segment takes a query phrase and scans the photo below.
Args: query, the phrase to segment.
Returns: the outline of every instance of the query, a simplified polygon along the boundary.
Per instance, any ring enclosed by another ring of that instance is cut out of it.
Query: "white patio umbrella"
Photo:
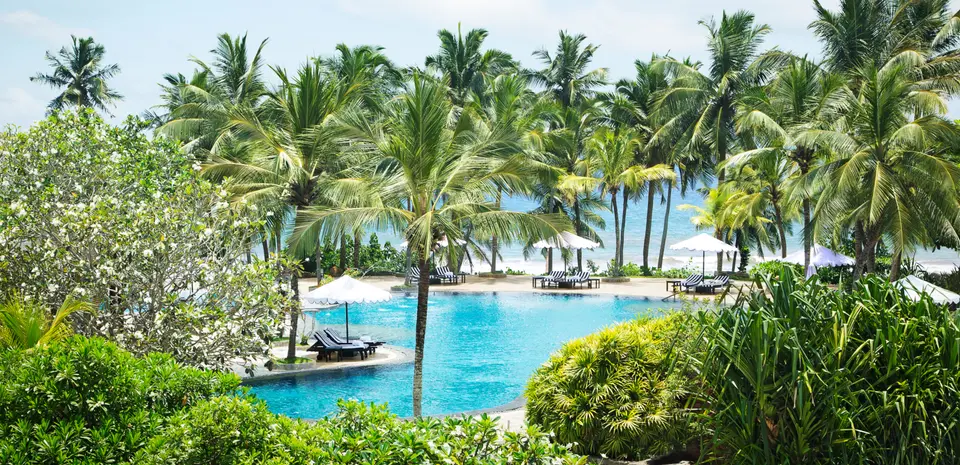
[[[600,248],[600,244],[567,231],[565,231],[552,238],[540,241],[534,244],[533,247],[538,248],[564,248],[574,250]]]
[[[737,248],[704,233],[698,235],[670,246],[670,250],[702,251],[702,262],[703,272],[705,275],[705,254],[708,252],[714,253],[727,252],[738,252]]]
[[[960,303],[960,294],[958,294],[923,280],[913,275],[910,275],[895,282],[912,300],[919,301],[922,294],[928,294],[932,298],[934,302],[939,304]]]
[[[811,249],[810,260],[805,276],[809,279],[816,272],[816,268],[821,267],[846,266],[852,266],[856,263],[854,259],[825,247],[815,243]],[[784,258],[774,258],[771,260],[777,260],[789,263],[804,265],[804,250],[799,250],[788,255]]]
[[[391,293],[387,291],[354,279],[349,276],[342,276],[334,281],[311,291],[302,297],[304,302],[311,304],[341,304],[345,305],[346,337],[349,342],[349,303],[368,303],[385,302],[391,298]]]

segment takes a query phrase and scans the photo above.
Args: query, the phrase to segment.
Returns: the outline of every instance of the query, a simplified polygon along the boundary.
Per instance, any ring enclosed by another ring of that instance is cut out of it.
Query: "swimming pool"
[[[638,315],[650,315],[673,305],[658,300],[600,295],[521,293],[459,293],[437,292],[430,295],[424,366],[423,414],[432,415],[491,408],[511,402],[521,395],[528,379],[535,369],[566,341],[586,335],[612,323],[628,320]],[[338,398],[388,403],[391,411],[401,416],[411,416],[413,364],[358,368],[250,383],[252,393],[264,400],[272,411],[293,417],[319,418],[335,410]],[[416,295],[397,295],[388,303],[350,306],[350,335],[368,335],[396,346],[414,349]],[[316,329],[331,326],[343,331],[343,308],[316,313]],[[308,331],[315,322],[307,321]]]

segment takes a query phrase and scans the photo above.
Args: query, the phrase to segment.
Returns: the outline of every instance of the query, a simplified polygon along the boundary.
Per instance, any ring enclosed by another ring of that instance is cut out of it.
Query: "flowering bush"
[[[91,112],[57,114],[23,132],[0,133],[0,289],[13,289],[56,306],[70,294],[93,301],[99,309],[94,315],[73,321],[78,333],[106,336],[137,355],[155,351],[169,352],[179,361],[201,367],[224,368],[233,357],[249,358],[266,350],[265,336],[278,322],[289,303],[280,290],[278,268],[264,262],[248,264],[242,261],[260,224],[253,207],[229,205],[225,192],[200,177],[197,164],[173,143],[159,138],[151,141],[141,134],[142,123],[130,119],[121,128],[108,125]]]

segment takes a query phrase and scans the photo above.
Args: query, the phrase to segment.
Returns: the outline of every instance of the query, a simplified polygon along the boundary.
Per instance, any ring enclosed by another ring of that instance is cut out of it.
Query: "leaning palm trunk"
[[[810,265],[811,245],[812,233],[811,228],[811,208],[809,199],[804,198],[802,207],[803,211],[803,232],[804,254],[804,270],[808,269]]]
[[[781,258],[786,258],[787,254],[787,247],[784,223],[782,214],[780,206],[776,203],[774,203],[774,210],[776,226],[778,233],[781,249]]]
[[[652,231],[652,218],[654,202],[654,191],[652,183],[648,183],[648,191],[647,208],[645,222],[645,231],[642,255],[643,267],[646,273],[649,269],[649,258],[650,238]]]
[[[290,284],[293,295],[293,301],[290,310],[290,333],[288,342],[287,361],[293,361],[296,357],[296,351],[299,313],[298,308],[300,304],[298,280],[297,272],[294,270],[291,274],[291,279]]]
[[[613,268],[611,271],[612,276],[621,276],[621,270],[619,260],[619,253],[620,245],[623,239],[621,235],[617,201],[617,193],[614,189],[611,193],[611,206],[613,214],[615,226],[615,255],[613,261]]]
[[[717,263],[716,274],[719,275],[722,273],[723,257],[723,252],[717,252]],[[723,242],[723,237],[724,237],[722,228],[716,226],[715,234],[715,238]]]
[[[496,273],[497,269],[497,259],[499,248],[498,238],[496,234],[493,234],[491,241],[491,258],[490,262],[491,266],[491,273]],[[495,200],[495,210],[500,210],[501,205],[502,189],[498,187]]]
[[[663,230],[660,244],[657,268],[662,270],[663,266],[663,262],[668,231],[669,219],[671,205],[673,185],[669,185],[668,189],[664,219]]]
[[[617,251],[618,263],[618,267],[622,270],[624,263],[624,245],[626,237],[625,232],[627,218],[628,200],[628,189],[624,188],[622,194],[622,205],[620,226],[621,230],[620,236],[622,237]]]
[[[581,210],[579,200],[575,200],[574,203],[575,220],[576,234],[581,236],[583,235],[582,226]],[[576,256],[577,254],[577,265],[578,271],[582,271],[582,249],[577,249]]]
[[[360,266],[361,237],[361,233],[358,229],[354,234],[353,243],[353,262],[352,264],[353,268],[359,270]]]
[[[429,282],[429,264],[426,253],[420,253],[418,259],[418,265],[421,278],[418,282],[418,294],[416,321],[415,340],[414,376],[413,389],[413,415],[417,418],[421,417],[422,413],[422,399],[423,365],[425,336],[427,321]]]

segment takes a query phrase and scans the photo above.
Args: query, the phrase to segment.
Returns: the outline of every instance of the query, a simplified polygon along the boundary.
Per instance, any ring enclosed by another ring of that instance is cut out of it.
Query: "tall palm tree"
[[[756,157],[750,164],[737,163],[735,158],[730,158],[718,167],[728,173],[727,183],[737,191],[727,202],[727,208],[736,209],[735,214],[740,215],[748,214],[756,216],[758,211],[762,214],[769,213],[777,234],[777,244],[781,250],[781,258],[786,258],[787,254],[786,232],[796,213],[796,202],[792,202],[788,192],[790,183],[797,175],[797,168],[788,158],[785,151],[779,151],[763,157]],[[753,225],[748,217],[741,221],[735,220],[734,223]]]
[[[952,84],[939,80],[924,80],[925,62],[921,57],[898,56],[880,68],[868,63],[859,72],[860,90],[848,101],[849,110],[841,126],[831,130],[808,131],[803,140],[828,145],[836,154],[836,159],[813,171],[812,175],[825,177],[827,181],[815,211],[818,222],[823,222],[823,227],[817,230],[831,233],[850,228],[854,230],[856,262],[854,276],[874,271],[876,246],[885,235],[892,244],[894,257],[889,278],[897,280],[902,254],[916,246],[932,243],[931,238],[947,238],[956,244],[957,239],[960,169],[943,155],[955,149],[960,133],[955,125],[943,117],[947,108],[946,100]]]
[[[549,98],[539,96],[530,89],[527,78],[518,74],[513,74],[502,74],[488,81],[485,92],[471,99],[468,110],[473,117],[481,119],[489,126],[499,131],[514,132],[520,140],[521,145],[528,153],[529,161],[541,161],[547,125],[555,110],[555,106]],[[500,208],[504,190],[530,194],[523,190],[528,187],[528,182],[512,186],[498,186],[494,201],[496,210]],[[495,235],[490,238],[490,258],[491,272],[496,272],[499,255],[499,247],[503,244],[501,239]],[[543,171],[549,171],[549,167],[543,167]]]
[[[643,140],[632,130],[618,131],[607,129],[601,129],[594,134],[588,142],[588,156],[586,160],[591,166],[585,170],[588,176],[596,175],[595,179],[600,188],[602,195],[609,195],[614,220],[615,236],[615,254],[611,271],[614,276],[619,276],[624,263],[623,250],[626,216],[619,218],[617,196],[620,191],[632,190],[636,191],[639,187],[656,180],[675,180],[675,174],[669,166],[662,164],[647,167],[636,163],[635,154],[636,149],[643,145]]]
[[[49,309],[40,301],[26,299],[23,295],[14,293],[7,296],[0,304],[0,348],[26,350],[68,337],[72,331],[67,318],[72,314],[79,312],[92,312],[92,306],[88,303],[69,297],[52,316]]]
[[[708,50],[710,57],[710,64],[706,74],[701,74],[697,67],[674,59],[659,60],[658,65],[676,76],[676,84],[663,93],[658,103],[662,110],[675,117],[666,126],[662,132],[666,134],[682,134],[682,138],[689,141],[690,150],[709,153],[713,163],[721,163],[731,153],[737,153],[735,126],[739,99],[747,92],[763,84],[785,59],[785,55],[778,52],[761,53],[760,48],[770,29],[767,25],[756,25],[752,12],[738,11],[732,14],[723,13],[719,25],[713,20],[700,22],[709,31]],[[718,254],[718,273],[722,268],[722,254]],[[719,229],[714,233],[718,239],[723,237],[723,230]],[[723,183],[723,171],[718,173],[718,181]]]
[[[71,36],[72,48],[63,47],[56,56],[50,52],[46,52],[46,60],[53,69],[51,74],[39,73],[29,79],[34,82],[40,82],[61,91],[47,106],[50,111],[58,110],[70,107],[89,107],[109,113],[106,106],[112,106],[124,97],[108,86],[108,80],[120,73],[120,67],[116,64],[104,64],[105,47],[95,42],[92,37],[82,38]]]
[[[210,51],[214,58],[209,64],[195,57],[190,60],[198,67],[190,81],[169,75],[164,78],[167,83],[165,95],[174,94],[176,98],[168,99],[157,108],[161,114],[167,114],[166,121],[157,129],[158,133],[182,142],[185,150],[207,157],[212,155],[237,159],[241,159],[247,156],[242,138],[230,129],[233,115],[254,112],[263,101],[267,92],[266,85],[262,75],[264,66],[263,52],[268,40],[263,40],[251,55],[247,42],[247,35],[233,37],[228,34],[220,34],[218,38],[216,47]]]
[[[448,87],[451,100],[457,108],[463,108],[472,94],[482,94],[486,83],[499,75],[516,70],[517,64],[508,53],[495,49],[482,50],[483,43],[489,32],[484,29],[472,29],[464,36],[459,23],[455,34],[444,28],[437,33],[441,43],[437,54],[426,57],[425,65],[429,69],[435,69],[442,73],[442,79]]]
[[[454,107],[447,97],[447,88],[415,73],[407,90],[387,105],[385,119],[372,121],[364,111],[346,112],[336,120],[347,129],[354,150],[369,158],[366,163],[355,166],[354,179],[360,180],[357,187],[375,196],[377,200],[365,206],[349,207],[335,200],[331,205],[309,207],[298,219],[292,242],[311,241],[317,231],[327,228],[338,229],[360,225],[392,226],[408,240],[421,276],[429,276],[429,258],[441,238],[454,241],[463,236],[460,221],[469,221],[480,234],[488,237],[494,234],[502,238],[549,238],[569,226],[556,216],[541,216],[497,210],[490,201],[498,186],[509,186],[527,177],[522,148],[514,134],[492,129],[481,120],[461,117],[454,126],[450,124]],[[423,360],[428,307],[428,279],[421,279],[418,284],[413,400],[415,417],[421,415]],[[356,191],[343,191],[341,201],[355,195]]]
[[[728,159],[729,166],[758,162],[769,165],[765,158],[777,163],[784,158],[792,165],[790,169],[794,174],[784,186],[789,197],[800,199],[802,220],[805,269],[809,265],[813,231],[812,220],[812,204],[820,184],[807,174],[829,155],[821,147],[807,142],[802,136],[811,130],[832,128],[843,115],[849,98],[849,90],[842,75],[826,71],[816,63],[804,57],[795,57],[763,88],[751,93],[743,98],[737,121],[737,133],[749,138],[760,148],[751,148]]]

